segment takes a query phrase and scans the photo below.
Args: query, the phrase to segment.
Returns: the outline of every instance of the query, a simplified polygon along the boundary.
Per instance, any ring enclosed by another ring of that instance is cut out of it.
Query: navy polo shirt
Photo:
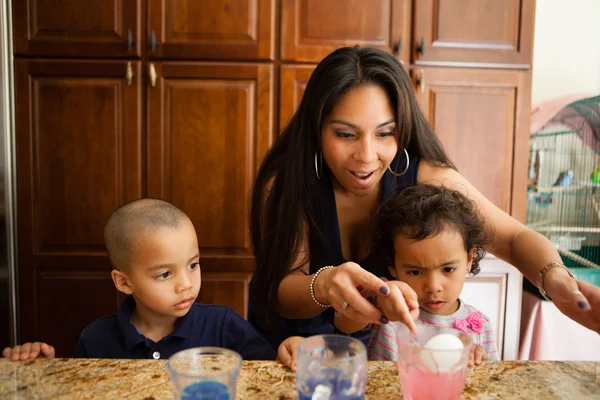
[[[117,315],[101,318],[89,325],[82,333],[75,351],[75,357],[83,358],[166,359],[178,351],[201,346],[212,346],[226,348],[236,351],[246,360],[273,360],[276,356],[275,351],[255,330],[249,323],[229,307],[214,305],[204,305],[194,302],[187,314],[179,319],[172,333],[159,341],[155,342],[141,334],[131,322],[131,315],[137,304],[132,296],[128,296],[119,307]]]

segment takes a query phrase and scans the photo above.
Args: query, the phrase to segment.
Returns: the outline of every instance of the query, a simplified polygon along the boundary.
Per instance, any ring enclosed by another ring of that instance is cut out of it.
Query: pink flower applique
[[[481,332],[485,322],[483,316],[481,312],[477,311],[470,314],[464,319],[455,318],[453,322],[453,327],[467,334],[471,333],[466,328],[470,328],[472,332],[479,333]]]

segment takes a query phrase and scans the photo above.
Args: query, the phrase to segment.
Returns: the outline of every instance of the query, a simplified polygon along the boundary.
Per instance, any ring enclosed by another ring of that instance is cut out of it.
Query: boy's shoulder
[[[113,337],[119,332],[120,334],[121,328],[118,321],[118,317],[116,314],[110,316],[102,317],[98,319],[90,324],[83,330],[81,334],[81,338],[85,340],[88,339],[106,339],[109,337]]]
[[[222,323],[231,323],[233,322],[238,323],[242,320],[244,324],[248,322],[242,317],[232,308],[227,306],[211,304],[203,304],[195,302],[189,312],[193,312],[193,316],[196,322],[209,321],[214,324],[221,322]]]
[[[189,312],[192,312],[195,317],[214,317],[221,316],[223,317],[230,313],[236,313],[231,307],[221,305],[211,304],[203,304],[196,302],[194,302]]]
[[[221,314],[225,314],[229,312],[235,312],[235,310],[228,306],[213,304],[206,304],[194,302],[193,307],[197,312],[208,313]]]

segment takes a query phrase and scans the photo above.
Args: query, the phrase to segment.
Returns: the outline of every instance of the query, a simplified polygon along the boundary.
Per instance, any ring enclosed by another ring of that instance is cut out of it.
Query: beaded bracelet
[[[310,285],[310,292],[311,296],[315,303],[324,308],[328,308],[332,306],[331,305],[322,303],[317,300],[314,293],[314,284],[318,275],[323,271],[327,269],[334,268],[334,266],[326,266],[321,268],[316,272],[311,280]]]
[[[544,287],[544,281],[546,273],[551,269],[555,267],[560,267],[565,269],[568,273],[570,277],[575,279],[574,274],[564,265],[560,263],[556,262],[550,262],[541,269],[538,274],[537,279],[537,286],[540,293],[547,301],[552,301],[548,295]]]

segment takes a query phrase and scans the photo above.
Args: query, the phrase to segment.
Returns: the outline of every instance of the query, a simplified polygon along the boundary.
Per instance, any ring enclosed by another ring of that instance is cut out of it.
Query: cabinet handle
[[[402,65],[404,65],[404,60],[401,59],[402,54],[403,42],[402,37],[400,37],[397,44],[396,49],[396,56]]]
[[[425,87],[424,69],[420,69],[419,72],[419,76],[416,82],[419,89],[420,94],[424,93]]]
[[[157,43],[155,32],[153,29],[150,36],[150,52],[153,53],[154,53],[155,49],[156,49]]]
[[[134,76],[134,74],[131,62],[127,62],[126,77],[127,82],[128,86],[131,86]]]
[[[416,51],[422,56],[424,55],[425,49],[424,37],[421,37],[420,43],[418,45]]]
[[[150,83],[153,88],[154,86],[155,88],[156,84],[157,75],[155,67],[153,63],[150,63],[149,66],[149,73]]]
[[[130,51],[132,50],[135,43],[131,29],[128,29],[127,39],[127,43],[128,51]]]

